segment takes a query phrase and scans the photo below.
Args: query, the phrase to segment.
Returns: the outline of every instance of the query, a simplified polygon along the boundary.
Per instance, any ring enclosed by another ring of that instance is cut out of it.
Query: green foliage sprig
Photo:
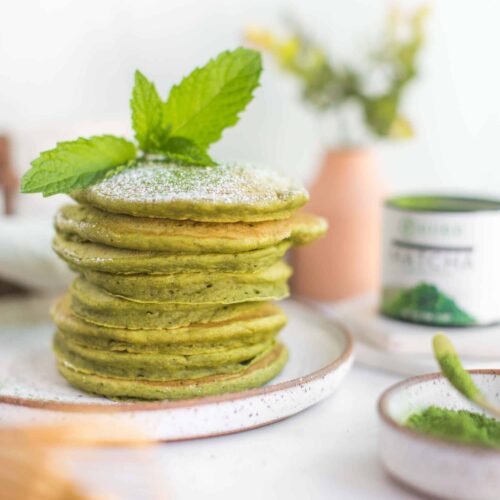
[[[280,39],[268,30],[250,29],[247,33],[247,39],[257,47],[271,54],[283,70],[294,76],[301,82],[303,99],[320,112],[338,111],[346,104],[353,102],[360,106],[365,123],[373,135],[380,138],[398,139],[411,137],[414,133],[410,122],[400,111],[402,96],[408,85],[417,75],[417,57],[424,42],[424,25],[428,9],[423,6],[407,16],[403,16],[399,10],[394,9],[389,13],[381,46],[368,56],[368,69],[363,71],[352,65],[340,63],[331,59],[323,48],[308,37],[300,29],[294,28],[290,36]],[[384,89],[379,92],[370,92],[370,77],[374,71],[383,73],[385,82]]]
[[[137,71],[130,104],[132,112],[132,124],[137,145],[126,139],[109,135],[97,136],[58,143],[54,149],[42,153],[31,163],[32,167],[23,177],[21,191],[25,193],[41,192],[45,196],[83,189],[103,179],[135,164],[138,158],[146,158],[150,155],[160,156],[167,161],[193,166],[212,166],[217,164],[208,154],[208,148],[221,138],[223,130],[238,123],[239,115],[253,98],[253,91],[258,87],[262,66],[261,57],[258,52],[243,48],[224,52],[201,68],[197,68],[177,85],[173,86],[166,101],[162,100],[155,87],[141,72]]]

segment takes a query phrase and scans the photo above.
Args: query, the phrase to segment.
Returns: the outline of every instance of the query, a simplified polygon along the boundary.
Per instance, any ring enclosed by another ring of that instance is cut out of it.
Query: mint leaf
[[[165,154],[170,161],[178,161],[184,163],[182,164],[197,166],[215,166],[216,163],[209,155],[190,140],[182,137],[170,137],[166,143],[164,148]]]
[[[204,150],[211,144],[219,140],[224,129],[236,124],[239,118],[239,114],[253,98],[253,92],[258,85],[262,67],[261,57],[258,52],[243,48],[239,48],[235,50],[223,52],[215,59],[209,61],[204,67],[195,69],[191,74],[183,79],[180,84],[172,88],[164,109],[164,126],[168,125],[172,136],[182,137],[192,141]]]
[[[32,168],[22,177],[21,192],[26,193],[41,192],[45,197],[58,193],[69,193],[78,189],[82,189],[97,182],[110,174],[112,170],[119,168],[136,157],[136,149],[134,144],[122,138],[109,135],[103,135],[63,142],[58,143],[54,149],[43,152],[31,163]]]
[[[167,155],[181,155],[186,158],[191,158],[192,165],[203,166],[213,166],[217,164],[210,156],[193,142],[183,137],[171,137],[165,144],[165,151]]]
[[[168,135],[168,129],[163,128],[164,120],[164,104],[158,94],[154,84],[147,79],[138,69],[135,73],[135,81],[132,93],[130,104],[132,112],[132,126],[135,132],[136,139],[141,149],[145,152],[153,152],[160,151]]]

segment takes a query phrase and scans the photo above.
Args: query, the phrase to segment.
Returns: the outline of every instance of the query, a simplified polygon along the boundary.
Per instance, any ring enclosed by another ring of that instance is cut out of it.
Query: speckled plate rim
[[[114,413],[119,412],[142,411],[169,410],[190,408],[200,406],[220,403],[267,395],[285,390],[318,380],[337,370],[341,366],[352,361],[354,354],[354,343],[352,335],[342,322],[321,317],[317,317],[317,321],[322,323],[330,330],[333,324],[338,332],[344,336],[345,346],[343,350],[335,360],[321,368],[306,375],[279,383],[233,393],[182,400],[168,401],[115,403],[111,404],[89,403],[60,403],[49,400],[36,400],[6,396],[0,396],[0,403],[33,408],[70,412]],[[312,309],[303,303],[297,302],[303,308]]]
[[[500,449],[484,447],[479,445],[449,441],[425,434],[414,430],[401,424],[391,417],[388,410],[388,401],[396,392],[421,383],[445,378],[440,372],[435,372],[406,379],[391,386],[384,391],[378,399],[377,408],[379,416],[383,422],[399,432],[414,439],[441,446],[447,447],[456,450],[466,451],[475,455],[496,455],[500,454]],[[476,369],[467,371],[472,374],[485,375],[494,375],[500,377],[500,369]]]

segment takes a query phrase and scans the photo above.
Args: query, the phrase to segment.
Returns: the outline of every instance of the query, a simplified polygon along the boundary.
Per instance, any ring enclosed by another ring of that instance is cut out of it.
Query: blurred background
[[[381,0],[270,0],[249,2],[229,0],[115,0],[78,2],[69,0],[24,0],[20,2],[2,2],[0,6],[0,130],[12,136],[14,165],[22,172],[41,149],[51,148],[58,139],[71,139],[77,135],[117,130],[129,133],[129,100],[134,70],[139,67],[164,93],[196,64],[201,64],[222,50],[242,43],[244,30],[250,25],[264,26],[279,32],[287,15],[300,20],[302,27],[335,56],[357,58],[379,35],[391,3]],[[498,159],[497,137],[500,130],[500,100],[496,99],[500,81],[500,69],[496,62],[496,48],[500,39],[497,23],[500,7],[485,0],[470,3],[445,0],[430,3],[432,13],[429,17],[426,44],[421,54],[419,81],[410,87],[405,97],[405,114],[411,118],[417,136],[410,141],[378,144],[384,178],[390,190],[466,189],[500,193],[500,170],[494,166]],[[237,127],[228,131],[212,151],[217,158],[242,158],[277,166],[306,180],[312,178],[324,143],[331,138],[312,113],[301,104],[296,82],[283,76],[275,64],[266,58],[261,88]],[[19,210],[33,210],[35,196],[25,196],[18,202]],[[399,4],[403,9],[410,9],[422,3],[402,0]],[[37,205],[36,210],[49,210],[48,203]]]
[[[223,50],[243,44],[248,27],[262,27],[285,37],[297,21],[303,33],[322,47],[332,61],[357,65],[378,44],[387,28],[387,16],[394,3],[381,0],[254,0],[250,2],[230,0],[89,0],[82,2],[67,0],[25,1],[0,3],[0,134],[8,138],[6,159],[20,175],[41,150],[52,148],[56,141],[105,132],[129,134],[129,102],[134,70],[139,67],[157,86],[162,95],[187,72]],[[500,70],[495,58],[500,35],[497,24],[500,7],[484,0],[471,3],[446,0],[427,3],[430,13],[425,22],[425,42],[418,54],[418,75],[404,91],[400,105],[416,134],[409,140],[371,140],[369,146],[377,155],[377,165],[385,192],[452,191],[500,194],[500,169],[495,167],[498,160],[497,136],[500,129],[500,101],[495,98],[500,84]],[[322,157],[330,145],[338,143],[337,130],[302,100],[300,83],[283,72],[270,55],[266,55],[262,86],[237,127],[226,131],[222,140],[211,151],[217,159],[244,159],[276,167],[303,180],[309,185],[317,177]],[[39,195],[15,196],[8,204],[17,214],[50,216],[64,198],[56,196],[43,201]],[[397,3],[401,11],[414,12],[424,3],[406,0]],[[1,230],[0,248],[11,233]]]

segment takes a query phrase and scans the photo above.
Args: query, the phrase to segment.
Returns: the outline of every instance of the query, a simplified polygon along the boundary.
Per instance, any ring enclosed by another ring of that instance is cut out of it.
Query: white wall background
[[[220,51],[241,44],[243,28],[250,23],[279,28],[282,13],[292,12],[321,40],[328,44],[332,53],[344,57],[357,54],[375,38],[389,3],[382,0],[114,0],[19,0],[0,2],[0,129],[11,132],[15,140],[15,157],[18,168],[23,171],[42,148],[51,148],[56,140],[73,138],[79,134],[120,131],[128,132],[128,103],[134,70],[138,68],[155,81],[163,93],[195,65],[201,64]],[[406,109],[418,132],[417,138],[409,142],[379,144],[385,181],[391,191],[448,190],[500,193],[500,98],[500,60],[498,56],[500,4],[485,0],[470,2],[440,0],[432,3],[427,46],[421,60],[421,77],[408,94]],[[237,128],[228,130],[213,152],[217,158],[240,158],[276,165],[306,179],[313,175],[323,143],[315,118],[299,103],[297,86],[266,61],[262,87]],[[402,0],[402,8],[416,5],[416,1]]]

